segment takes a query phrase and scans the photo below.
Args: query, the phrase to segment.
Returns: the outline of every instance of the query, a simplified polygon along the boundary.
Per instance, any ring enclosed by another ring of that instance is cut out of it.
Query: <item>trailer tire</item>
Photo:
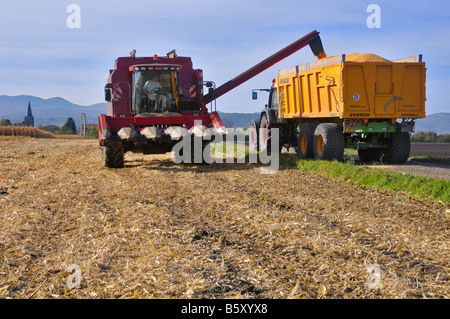
[[[259,149],[259,136],[260,120],[253,120],[250,127],[249,136],[249,150],[254,151],[258,151]]]
[[[111,144],[107,146],[103,146],[102,148],[103,162],[103,166],[109,168],[123,168],[124,166],[124,150],[121,144],[115,143],[116,144]]]
[[[359,149],[358,151],[358,155],[361,161],[366,162],[377,162],[381,160],[382,152],[382,150],[378,148],[370,148],[368,149]]]
[[[397,128],[395,133],[391,133],[388,142],[388,147],[384,151],[382,158],[381,157],[382,162],[394,164],[400,164],[404,163],[408,160],[410,153],[410,149],[411,145],[409,132],[401,132],[401,128],[400,124],[397,124]]]
[[[314,134],[313,144],[314,156],[316,159],[327,160],[334,160],[343,161],[344,157],[344,152],[345,146],[344,135],[342,129],[340,125],[335,123],[320,123],[316,128]]]
[[[299,157],[304,158],[314,158],[314,134],[317,124],[311,123],[304,123],[299,126],[300,127],[298,135],[297,146],[296,150]]]

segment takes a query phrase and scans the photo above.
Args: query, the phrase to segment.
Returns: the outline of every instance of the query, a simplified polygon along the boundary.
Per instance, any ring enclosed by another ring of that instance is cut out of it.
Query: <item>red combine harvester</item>
[[[129,57],[119,57],[116,61],[105,86],[105,99],[108,103],[108,115],[103,114],[98,117],[99,144],[103,152],[103,166],[111,168],[120,168],[124,166],[124,154],[129,151],[147,154],[158,154],[170,152],[174,145],[189,134],[193,140],[195,136],[200,137],[207,127],[222,135],[226,133],[217,111],[209,112],[206,106],[219,97],[283,59],[309,44],[316,57],[324,53],[318,31],[313,31],[219,87],[215,88],[215,82],[203,80],[203,70],[194,68],[190,57],[179,57],[174,50],[168,53],[166,57],[135,57],[136,50],[132,51]],[[210,143],[211,139],[205,139],[201,142],[203,147]],[[203,89],[204,85],[209,89],[205,95]]]

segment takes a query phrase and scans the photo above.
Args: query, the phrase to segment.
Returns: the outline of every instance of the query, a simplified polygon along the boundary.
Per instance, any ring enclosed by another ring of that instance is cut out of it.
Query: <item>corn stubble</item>
[[[391,193],[349,186],[313,173],[284,168],[272,175],[261,175],[259,164],[175,165],[169,155],[144,156],[137,154],[126,154],[126,168],[118,170],[102,168],[100,153],[96,141],[0,137],[0,157],[3,164],[0,173],[0,298],[312,298],[450,298],[448,259],[449,206],[441,202],[418,199],[402,193]],[[77,265],[81,273],[80,287],[70,289],[67,284],[69,265]],[[377,264],[381,272],[378,286],[368,286],[369,266]]]

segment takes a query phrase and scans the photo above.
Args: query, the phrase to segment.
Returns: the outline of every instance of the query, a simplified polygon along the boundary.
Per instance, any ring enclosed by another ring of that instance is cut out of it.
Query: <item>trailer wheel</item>
[[[254,151],[258,151],[259,149],[259,135],[260,121],[258,120],[253,120],[250,127],[249,136],[249,150]]]
[[[340,125],[335,123],[320,123],[316,128],[314,133],[313,144],[314,156],[316,159],[329,160],[334,160],[343,161],[344,157],[344,151],[345,145],[344,136]]]
[[[300,125],[300,129],[298,134],[297,153],[299,157],[304,158],[314,158],[314,146],[313,148],[314,140],[314,134],[317,124],[311,123],[305,123]]]
[[[410,154],[410,147],[411,145],[409,132],[401,132],[401,128],[400,124],[397,124],[397,128],[395,133],[391,133],[388,142],[388,146],[385,150],[381,160],[386,163],[399,164],[405,163],[407,161]]]
[[[102,147],[103,162],[103,166],[109,168],[120,168],[124,167],[124,152],[123,147],[119,144],[110,144],[110,145]]]
[[[358,151],[358,155],[361,161],[368,162],[380,161],[381,159],[382,154],[382,150],[378,148],[371,148],[369,149],[359,149]]]

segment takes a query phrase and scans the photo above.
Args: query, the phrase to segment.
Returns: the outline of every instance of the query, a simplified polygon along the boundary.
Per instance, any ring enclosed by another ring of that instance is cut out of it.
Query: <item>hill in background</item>
[[[107,112],[107,102],[94,104],[89,106],[84,106],[72,103],[60,97],[45,99],[29,95],[10,96],[4,95],[0,95],[0,118],[6,118],[13,122],[22,122],[27,110],[28,101],[30,101],[35,121],[35,126],[40,124],[45,125],[57,125],[62,126],[66,121],[68,117],[72,117],[75,121],[76,125],[79,126],[81,113],[86,113],[87,123],[97,123],[97,117],[101,114]],[[431,131],[440,134],[450,133],[450,113],[437,113],[428,115],[426,118],[416,120],[416,131]],[[260,113],[230,113],[218,111],[226,127],[243,128],[249,128],[252,120],[259,118]]]
[[[434,132],[438,134],[446,134],[450,133],[450,113],[434,113],[436,114],[431,114],[424,118],[416,120],[415,131]],[[220,116],[226,127],[245,128],[249,127],[253,119],[258,119],[261,113],[227,113],[219,112]]]
[[[427,115],[427,117],[416,121],[416,132],[421,131],[427,132],[431,131],[440,134],[446,134],[450,133],[450,113],[437,113],[433,114]]]
[[[97,123],[97,117],[101,114],[107,112],[107,103],[100,103],[89,106],[84,106],[72,103],[60,97],[45,99],[29,95],[10,96],[4,95],[0,95],[0,118],[6,118],[13,122],[22,122],[27,110],[28,102],[30,102],[33,115],[35,119],[35,126],[41,125],[63,125],[66,121],[68,117],[72,117],[78,126],[80,122],[80,115],[85,112],[88,123]]]

